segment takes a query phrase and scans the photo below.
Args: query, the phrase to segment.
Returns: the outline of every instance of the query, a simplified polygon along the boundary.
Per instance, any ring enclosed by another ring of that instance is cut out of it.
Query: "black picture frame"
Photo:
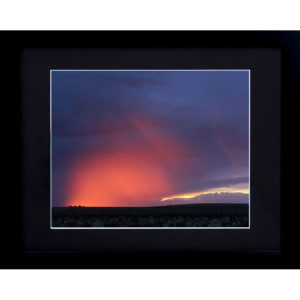
[[[19,187],[11,190],[16,193],[12,201],[7,201],[1,230],[5,247],[1,249],[0,267],[5,268],[295,268],[299,267],[298,248],[296,241],[297,223],[297,197],[291,197],[291,183],[287,167],[289,161],[286,157],[288,143],[285,126],[292,126],[293,118],[287,116],[288,108],[299,98],[300,50],[300,32],[96,32],[63,32],[1,32],[1,39],[5,47],[1,48],[4,70],[2,74],[5,92],[17,105],[13,111],[19,120],[10,127],[17,129],[14,139],[16,149],[11,169]],[[38,71],[44,62],[49,68],[87,66],[97,68],[93,55],[95,49],[101,49],[102,60],[99,66],[110,68],[184,68],[214,68],[219,65],[230,68],[235,64],[249,65],[248,58],[258,73],[252,82],[257,88],[252,97],[262,96],[261,102],[255,102],[251,108],[251,116],[255,121],[251,136],[252,157],[251,170],[251,184],[260,199],[264,198],[276,226],[264,226],[264,209],[254,206],[253,216],[258,219],[254,241],[260,247],[251,247],[251,238],[233,232],[219,231],[213,238],[211,232],[202,231],[201,236],[206,242],[212,239],[220,241],[205,247],[197,240],[199,233],[192,231],[179,232],[175,230],[168,233],[132,231],[128,233],[119,231],[112,231],[96,236],[100,241],[97,247],[74,247],[78,244],[87,245],[96,237],[88,232],[72,233],[68,236],[63,233],[51,237],[46,234],[45,215],[40,209],[49,189],[49,144],[48,123],[49,107],[45,99],[48,91],[44,75]],[[238,239],[248,239],[243,248],[218,248],[221,243],[229,245]],[[205,58],[205,62],[198,57],[200,49]],[[67,241],[69,247],[55,247]],[[235,57],[245,57],[236,64]],[[40,78],[44,83],[36,85]],[[70,54],[61,56],[62,51]],[[34,50],[28,56],[28,49]],[[226,48],[231,53],[227,55]],[[244,51],[245,55],[238,55]]]

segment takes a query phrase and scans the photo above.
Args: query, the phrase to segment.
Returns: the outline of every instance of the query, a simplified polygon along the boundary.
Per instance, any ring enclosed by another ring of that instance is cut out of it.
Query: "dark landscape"
[[[154,207],[84,207],[78,206],[74,207],[53,207],[52,212],[52,227],[249,227],[249,204],[185,204],[183,205],[156,206]]]

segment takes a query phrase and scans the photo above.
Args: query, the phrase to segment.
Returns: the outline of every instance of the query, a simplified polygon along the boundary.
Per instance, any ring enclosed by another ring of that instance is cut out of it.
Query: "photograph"
[[[50,229],[250,229],[250,73],[249,69],[199,70],[50,70]]]

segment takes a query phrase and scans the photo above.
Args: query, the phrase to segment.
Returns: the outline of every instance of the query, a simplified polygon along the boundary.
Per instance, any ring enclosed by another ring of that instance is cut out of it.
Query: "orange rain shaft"
[[[142,206],[155,205],[162,198],[174,193],[175,183],[172,177],[172,173],[183,169],[183,164],[180,155],[184,149],[183,145],[168,132],[166,132],[161,129],[151,127],[148,122],[135,119],[132,123],[139,134],[138,138],[130,139],[117,135],[112,139],[110,144],[111,150],[94,153],[89,153],[75,162],[69,176],[68,193],[68,197],[65,205],[80,206]]]

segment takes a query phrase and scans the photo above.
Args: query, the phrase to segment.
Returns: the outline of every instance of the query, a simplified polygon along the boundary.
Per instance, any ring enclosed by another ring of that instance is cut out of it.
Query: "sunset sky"
[[[51,71],[52,133],[52,206],[148,206],[193,203],[249,203],[249,71],[243,71]]]

